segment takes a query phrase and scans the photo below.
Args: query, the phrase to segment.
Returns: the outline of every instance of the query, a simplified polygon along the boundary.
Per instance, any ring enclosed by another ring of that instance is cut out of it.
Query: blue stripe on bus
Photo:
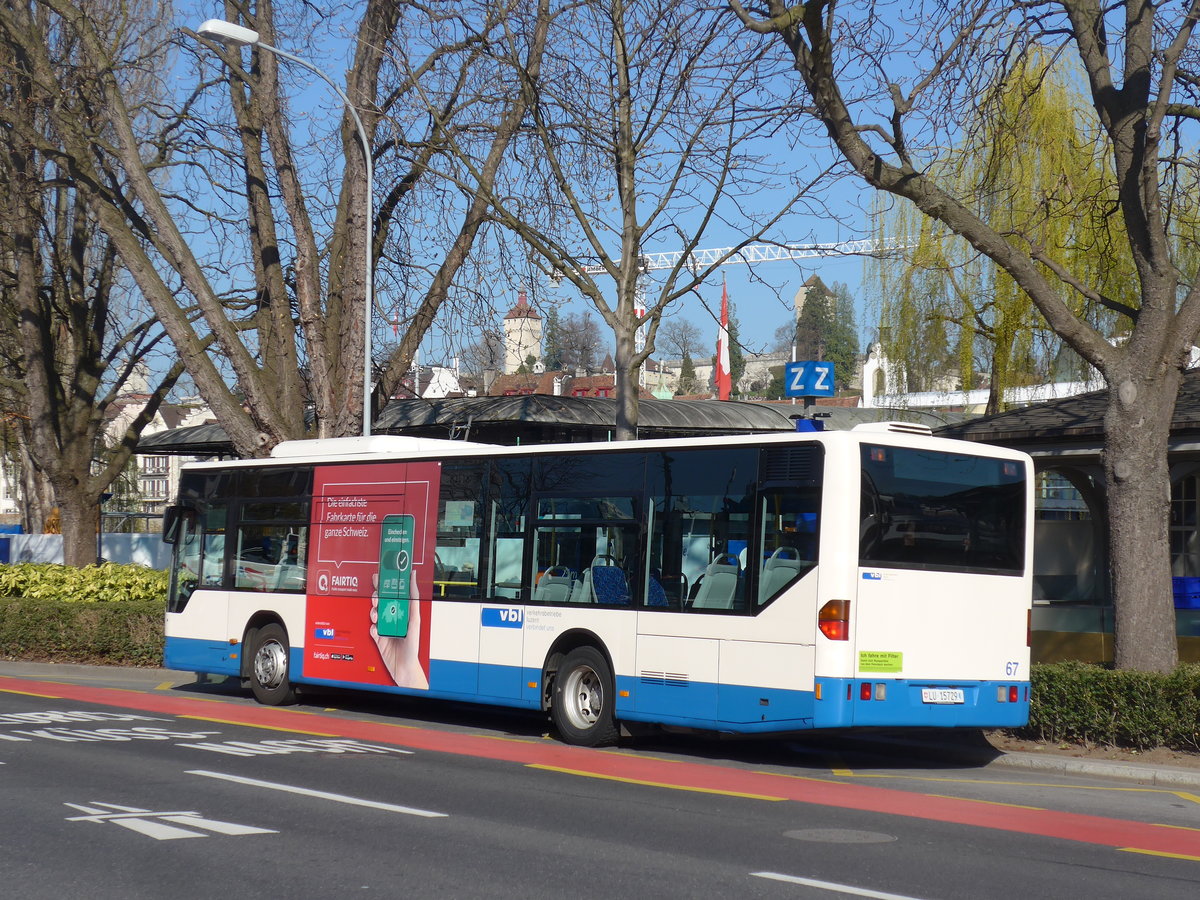
[[[988,681],[822,678],[816,680],[821,686],[823,698],[815,703],[814,726],[820,728],[873,726],[938,727],[1017,727],[1027,723],[1030,706],[1027,698],[1014,703],[998,701],[998,691],[1003,688],[1006,697],[1010,687],[1017,686],[1019,697],[1028,698],[1029,683],[1018,681]],[[929,687],[962,689],[964,693],[964,703],[924,703],[921,690]],[[860,691],[863,683],[872,683],[872,699],[861,700]],[[876,699],[874,685],[886,685],[885,700]]]
[[[167,637],[164,642],[164,666],[169,669],[219,675],[240,675],[241,644],[232,645],[222,642],[174,637]],[[293,652],[293,665],[298,660]]]
[[[1015,703],[997,701],[998,689],[1017,686],[1021,697],[1027,697],[1028,682],[971,681],[937,682],[896,679],[871,679],[870,684],[887,684],[886,699],[861,700],[859,690],[865,679],[819,678],[824,699],[816,701],[812,692],[695,682],[683,684],[645,683],[635,676],[617,676],[616,716],[624,720],[742,733],[759,733],[817,728],[883,726],[1017,727],[1026,724],[1030,707],[1026,699]],[[541,669],[513,667],[432,659],[430,691],[382,687],[324,679],[302,679],[322,685],[537,709],[541,706]],[[164,659],[168,669],[239,676],[241,646],[204,640],[169,637],[165,640]],[[963,704],[922,703],[921,687],[956,687],[965,691]],[[291,671],[302,672],[303,649],[291,648]]]
[[[709,682],[684,682],[652,681],[630,676],[618,676],[618,693],[628,691],[628,699],[617,696],[617,717],[626,720],[743,733],[786,731],[811,728],[814,702],[813,692],[739,685],[721,685]]]

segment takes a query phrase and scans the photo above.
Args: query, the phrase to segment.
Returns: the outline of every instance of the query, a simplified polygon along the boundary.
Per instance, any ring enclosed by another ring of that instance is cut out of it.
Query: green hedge
[[[167,573],[132,565],[105,564],[80,568],[51,564],[0,565],[0,658],[136,666],[162,666],[163,626],[168,578]]]
[[[0,658],[150,666],[161,666],[167,574],[141,567],[110,564],[77,568],[46,564],[0,565],[0,599],[0,621]],[[1162,746],[1183,751],[1200,752],[1200,665],[1183,665],[1169,675],[1119,671],[1082,663],[1066,662],[1033,666],[1030,724],[1016,733],[1040,741],[1116,746],[1144,750]]]
[[[1169,675],[1113,670],[1091,664],[1065,662],[1033,666],[1030,725],[1017,731],[1020,736],[1042,741],[1113,746],[1144,750],[1162,746],[1181,751],[1200,752],[1200,664],[1182,665]]]
[[[126,601],[119,604],[71,603],[35,598],[0,598],[0,657],[12,659],[136,666],[161,666],[163,661],[163,628],[165,601]]]

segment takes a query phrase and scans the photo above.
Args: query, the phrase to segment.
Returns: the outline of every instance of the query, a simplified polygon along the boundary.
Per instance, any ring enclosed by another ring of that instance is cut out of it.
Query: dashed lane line
[[[356,806],[364,807],[428,818],[439,818],[448,817],[445,813],[404,806],[328,792],[293,785],[289,785],[204,770],[187,770],[186,774],[190,774],[255,787],[279,791]]]
[[[809,887],[836,893],[867,898],[874,900],[921,900],[911,896],[879,891],[843,884],[771,872],[752,872],[751,876]]]

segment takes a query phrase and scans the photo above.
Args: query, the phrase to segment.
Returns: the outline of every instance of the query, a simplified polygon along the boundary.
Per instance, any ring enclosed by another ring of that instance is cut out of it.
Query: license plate
[[[922,691],[922,702],[930,704],[960,704],[964,703],[964,691],[961,689],[940,689],[924,688]]]

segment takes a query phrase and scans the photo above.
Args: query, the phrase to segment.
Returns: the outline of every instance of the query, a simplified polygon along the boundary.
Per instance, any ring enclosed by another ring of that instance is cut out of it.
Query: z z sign
[[[785,364],[785,395],[791,397],[834,396],[834,363],[823,361],[801,361]]]

